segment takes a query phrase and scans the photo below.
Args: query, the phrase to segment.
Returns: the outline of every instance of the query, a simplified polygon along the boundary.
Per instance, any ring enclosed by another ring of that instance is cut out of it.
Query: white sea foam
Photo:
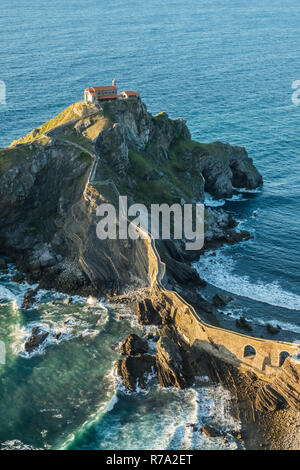
[[[79,434],[83,433],[84,428],[88,427],[92,436],[91,446],[97,448],[98,439],[100,448],[113,449],[125,448],[130,449],[176,449],[180,450],[197,449],[237,449],[237,443],[227,431],[240,429],[240,423],[231,416],[230,405],[231,395],[220,386],[212,385],[208,377],[199,377],[197,381],[197,387],[184,390],[180,390],[173,388],[163,389],[158,385],[152,386],[146,393],[139,390],[135,393],[131,393],[116,385],[119,381],[114,367],[107,376],[110,384],[109,389],[115,388],[115,394],[107,393],[107,399],[89,419],[80,427]],[[111,411],[118,403],[123,410],[122,400],[129,400],[129,394],[131,402],[137,400],[135,419],[126,419],[125,415],[116,416],[107,428],[107,422],[102,420],[103,416]],[[227,436],[227,442],[223,441],[222,437],[210,438],[201,432],[201,426],[209,422]],[[78,434],[72,434],[60,448],[65,448],[75,439]],[[153,378],[150,373],[149,380]]]
[[[68,328],[63,328],[59,329],[60,335],[58,339],[53,336],[59,331],[50,328],[46,325],[38,322],[30,322],[26,327],[18,328],[15,332],[15,340],[12,344],[12,349],[15,354],[19,354],[22,358],[30,359],[36,356],[43,355],[48,347],[51,345],[58,344],[65,340],[69,340],[74,337],[71,330]],[[38,348],[29,353],[25,349],[24,345],[31,335],[31,332],[33,327],[40,327],[44,331],[49,333],[45,340],[40,344]]]
[[[210,194],[206,192],[205,194],[205,198],[204,202],[205,206],[212,207],[220,207],[224,205],[225,205],[225,199],[221,199],[217,200],[213,198]]]
[[[237,202],[246,201],[249,199],[244,198],[242,193],[238,194],[234,194],[231,198],[228,198],[214,199],[213,196],[206,192],[205,193],[205,198],[204,202],[205,206],[210,207],[220,207],[225,205],[226,201],[229,202]]]
[[[255,194],[260,193],[262,192],[262,188],[260,187],[255,189],[239,188],[233,187],[234,191],[241,193],[250,193]]]
[[[235,261],[230,256],[226,256],[220,249],[215,257],[209,256],[209,253],[201,257],[200,261],[194,264],[202,279],[213,285],[236,295],[245,297],[271,305],[292,310],[300,310],[300,296],[291,292],[286,291],[280,286],[278,282],[265,283],[262,281],[252,282],[248,276],[239,275],[234,273],[235,265]]]
[[[226,201],[230,202],[234,202],[239,201],[237,202],[243,201],[247,201],[248,199],[243,197],[243,195],[241,194],[235,194],[230,198],[226,198]]]
[[[6,441],[0,444],[0,450],[20,450],[24,451],[29,450],[27,451],[36,450],[42,450],[26,444],[18,440],[9,440],[11,441]]]
[[[17,300],[17,296],[13,294],[10,290],[2,285],[0,285],[0,300],[9,301],[15,301]]]
[[[265,325],[270,324],[275,328],[279,326],[281,330],[288,331],[300,334],[300,326],[292,323],[280,321],[272,319],[268,320],[269,319],[263,319],[265,320],[258,319],[258,323],[264,326]]]
[[[207,377],[198,377],[197,384],[202,383],[202,386],[196,386],[195,388],[182,391],[173,390],[172,393],[177,394],[182,393],[182,400],[189,405],[179,419],[177,426],[174,426],[176,419],[174,415],[168,434],[169,436],[172,429],[173,433],[169,440],[168,449],[177,449],[181,450],[188,449],[199,449],[203,450],[216,449],[228,449],[233,450],[237,448],[237,444],[228,431],[240,429],[240,422],[233,418],[230,407],[231,401],[231,394],[220,385],[209,385],[210,381]],[[227,442],[223,441],[222,437],[217,437],[211,438],[202,433],[201,428],[204,424],[210,424],[219,430],[221,435],[227,435]]]

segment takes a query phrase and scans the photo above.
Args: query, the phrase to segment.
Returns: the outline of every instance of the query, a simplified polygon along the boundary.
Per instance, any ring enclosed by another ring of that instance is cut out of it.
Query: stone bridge
[[[166,292],[172,303],[172,315],[178,331],[186,342],[193,348],[201,348],[221,359],[231,363],[236,366],[253,371],[258,375],[271,378],[279,374],[280,368],[288,356],[295,356],[300,350],[300,345],[287,342],[256,338],[237,332],[210,325],[204,322],[199,316],[193,307],[190,305],[176,292]]]
[[[161,260],[154,240],[150,234],[146,234],[145,243],[148,249],[149,269],[149,278],[153,287],[158,287],[167,297],[171,305],[171,313],[178,331],[184,340],[193,348],[203,349],[221,359],[247,370],[251,370],[265,379],[272,378],[278,374],[286,357],[297,355],[300,350],[300,345],[279,341],[256,338],[237,332],[210,325],[203,321],[194,308],[176,292],[166,290],[163,284],[165,273],[165,265]],[[91,154],[94,160],[87,184],[95,184],[95,177],[99,156]],[[98,182],[111,185],[115,193],[119,197],[119,192],[112,180]],[[72,142],[65,141],[65,143],[72,144]]]
[[[156,285],[167,297],[171,305],[171,315],[176,325],[177,329],[183,340],[193,348],[198,348],[203,349],[221,359],[243,369],[250,370],[265,379],[272,381],[273,378],[279,374],[282,365],[288,356],[297,356],[300,351],[300,345],[293,343],[252,337],[235,331],[225,329],[208,324],[204,322],[193,307],[176,292],[166,290],[163,284],[165,272],[165,265],[161,260],[155,244],[155,240],[151,240],[152,249],[157,261],[157,267],[153,286]]]

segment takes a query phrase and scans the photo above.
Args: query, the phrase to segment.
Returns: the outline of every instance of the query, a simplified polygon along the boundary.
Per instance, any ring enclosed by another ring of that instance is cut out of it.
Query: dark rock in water
[[[195,432],[198,431],[198,427],[197,423],[185,423],[185,427],[189,428],[193,428],[191,429]]]
[[[226,235],[227,243],[230,244],[238,243],[244,240],[249,240],[251,239],[251,235],[250,232],[246,231],[242,230],[244,231],[237,232],[233,230],[229,230]]]
[[[161,336],[157,344],[156,362],[158,374],[159,381],[161,386],[165,387],[174,386],[180,389],[186,388],[187,384],[187,378],[184,372],[184,367],[183,360],[177,346],[172,339],[166,336]]]
[[[215,307],[222,307],[226,306],[229,302],[233,300],[233,298],[231,297],[226,297],[220,294],[215,294],[213,298],[213,303]]]
[[[14,275],[11,280],[14,282],[18,283],[20,284],[24,282],[25,278],[24,274],[20,273],[18,273]]]
[[[252,328],[250,324],[244,317],[240,317],[240,318],[236,320],[236,325],[237,327],[246,331],[252,331]]]
[[[53,336],[55,339],[59,339],[61,337],[62,333],[61,332],[57,332],[53,334]]]
[[[273,335],[275,335],[279,333],[281,329],[279,326],[275,327],[271,324],[267,324],[266,327],[269,333]]]
[[[242,147],[234,147],[235,151],[233,153],[233,147],[229,146],[227,148],[229,155],[230,162],[230,166],[232,173],[232,185],[237,188],[255,189],[263,183],[263,179],[261,175],[258,171],[253,164],[253,160],[248,157],[246,150]]]
[[[73,299],[72,297],[68,298],[63,302],[67,305],[68,305],[72,303]]]
[[[30,353],[34,350],[38,348],[45,340],[48,336],[49,334],[50,333],[38,327],[34,327],[32,330],[32,334],[30,338],[25,342],[25,348],[26,352]]]
[[[0,270],[7,269],[7,265],[6,260],[2,257],[0,257]]]
[[[156,324],[157,325],[161,324],[162,321],[160,316],[156,309],[154,307],[152,302],[150,298],[146,298],[146,299],[142,301],[137,304],[137,315],[139,324],[144,325]]]
[[[32,307],[36,300],[36,295],[39,289],[39,287],[38,287],[34,289],[28,289],[24,296],[21,306],[24,309],[28,309]]]
[[[151,355],[147,354],[140,355],[134,356],[127,356],[122,360],[118,361],[117,365],[117,369],[119,374],[122,378],[123,383],[126,388],[132,392],[136,391],[136,387],[138,386],[143,389],[146,388],[145,375],[150,373],[154,370],[156,366],[155,361],[155,357]]]
[[[209,437],[218,437],[222,436],[222,433],[218,430],[212,426],[205,424],[201,429],[202,433],[206,434]]]
[[[130,334],[124,341],[122,345],[121,346],[121,354],[124,355],[134,356],[139,354],[143,354],[148,352],[148,344],[146,340],[141,339],[138,335],[134,334]]]

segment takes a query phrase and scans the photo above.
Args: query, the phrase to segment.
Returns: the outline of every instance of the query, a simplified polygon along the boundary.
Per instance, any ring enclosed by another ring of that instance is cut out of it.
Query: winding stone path
[[[286,342],[256,338],[237,332],[210,325],[203,321],[193,307],[176,292],[166,290],[163,284],[166,268],[165,263],[162,262],[154,240],[148,232],[147,239],[156,261],[156,268],[155,273],[152,277],[152,287],[157,286],[160,290],[173,299],[173,306],[177,311],[175,318],[175,322],[178,330],[182,337],[190,346],[202,348],[219,358],[235,365],[243,367],[261,374],[264,378],[269,377],[273,377],[279,374],[282,363],[283,354],[291,356],[299,353],[299,345]],[[48,134],[51,138],[67,145],[70,145],[90,155],[94,161],[88,179],[88,184],[94,184],[111,185],[117,197],[121,196],[114,182],[110,179],[103,181],[95,179],[97,168],[100,158],[96,153],[90,151],[79,144],[57,136],[50,131]],[[256,353],[250,356],[246,354],[246,348],[250,346]]]

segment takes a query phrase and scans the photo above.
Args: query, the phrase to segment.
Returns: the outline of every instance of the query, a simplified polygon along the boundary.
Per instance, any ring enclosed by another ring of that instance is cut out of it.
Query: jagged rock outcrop
[[[155,157],[162,160],[171,158],[169,152],[172,145],[176,143],[176,141],[180,139],[185,140],[190,140],[191,136],[185,120],[178,118],[174,120],[170,120],[167,113],[160,113],[152,119],[152,124],[153,124],[150,141],[154,143],[154,144],[150,150]]]
[[[150,138],[152,127],[152,116],[147,111],[146,105],[140,99],[133,99],[129,100],[119,100],[113,101],[103,106],[106,112],[107,111],[114,121],[121,124],[123,128],[126,141],[128,146],[138,151],[144,149],[148,143]]]
[[[153,117],[147,110],[146,105],[139,99],[133,99],[129,100],[119,100],[113,101],[103,106],[107,110],[114,121],[122,126],[126,143],[131,148],[136,151],[145,150],[148,144],[151,143],[153,153],[156,157],[164,159],[168,157],[168,152],[171,146],[179,139],[190,140],[191,135],[186,125],[186,121],[180,118],[171,121],[166,113],[160,113]]]
[[[123,385],[132,392],[135,392],[137,387],[144,389],[146,388],[147,375],[153,373],[156,366],[155,361],[155,357],[149,354],[140,354],[133,356],[127,356],[122,360],[118,361],[117,367],[118,369],[118,373],[122,378]]]
[[[281,395],[288,404],[300,412],[300,390],[299,386],[300,380],[300,365],[299,358],[297,359],[289,358],[288,356],[285,360],[281,368],[280,374],[275,379],[272,385],[275,390]]]
[[[273,381],[271,385],[267,385],[259,390],[256,399],[256,408],[261,411],[273,411],[283,406],[289,405],[295,410],[300,411],[300,391],[299,387],[300,377],[300,363],[298,359],[287,357],[282,366],[279,374]]]
[[[209,437],[220,437],[222,434],[219,430],[212,426],[207,424],[206,424],[201,428],[201,432],[208,436]]]
[[[157,325],[161,324],[161,317],[153,304],[152,300],[149,298],[145,298],[145,299],[137,303],[137,316],[139,324],[144,325],[150,325],[152,324]]]
[[[139,354],[143,354],[148,352],[148,345],[147,341],[139,337],[138,335],[134,334],[130,334],[130,335],[126,337],[122,345],[121,346],[121,354],[124,355],[130,355],[135,356]]]
[[[213,300],[213,305],[216,307],[222,307],[226,306],[229,302],[233,300],[233,298],[231,297],[226,297],[218,293],[214,295]]]
[[[255,406],[258,411],[266,412],[267,411],[275,411],[280,408],[286,403],[282,396],[275,390],[269,385],[266,385],[260,390],[256,397]]]
[[[96,294],[102,292],[118,292],[123,287],[135,281],[141,286],[153,282],[154,264],[148,242],[144,240],[99,240],[96,233],[97,219],[96,210],[99,205],[109,202],[116,204],[118,191],[129,196],[130,202],[141,202],[147,205],[157,202],[193,202],[203,200],[205,184],[218,198],[230,194],[234,185],[253,186],[261,183],[261,179],[244,149],[220,143],[204,144],[193,142],[185,121],[181,119],[171,120],[165,112],[152,117],[141,99],[107,101],[98,108],[77,103],[46,125],[42,126],[7,149],[1,149],[0,170],[0,241],[2,254],[11,254],[30,282],[40,281],[41,287],[55,287],[70,293]],[[170,280],[180,283],[201,283],[199,276],[194,269],[187,264],[187,257],[181,255],[172,240],[169,245],[156,243],[167,266],[167,274]],[[234,225],[230,217],[220,213],[207,211],[207,239],[219,239],[222,243],[242,240],[242,234],[234,233]],[[96,152],[100,156],[98,165],[95,169],[93,185],[87,183]],[[158,317],[150,322],[160,322]],[[142,306],[139,316],[144,315]]]
[[[279,333],[281,329],[279,326],[275,327],[271,324],[269,322],[266,326],[267,330],[271,335],[275,335]]]
[[[28,289],[24,296],[23,300],[21,305],[23,309],[27,309],[31,308],[36,301],[36,296],[38,292],[39,288],[39,287],[34,288],[36,289]]]
[[[262,177],[254,165],[252,160],[248,155],[244,147],[233,146],[219,142],[215,142],[211,144],[205,144],[193,143],[193,145],[183,145],[180,150],[182,158],[190,167],[194,161],[194,169],[203,175],[205,182],[205,190],[217,198],[227,198],[233,196],[233,188],[242,188],[253,189],[259,187],[263,182]]]
[[[174,386],[180,389],[186,388],[187,384],[187,378],[184,371],[184,363],[177,346],[171,338],[167,336],[162,336],[157,343],[156,363],[158,375],[159,383],[164,387]]]
[[[129,168],[130,164],[128,157],[128,147],[125,138],[125,131],[123,126],[119,123],[115,123],[113,126],[101,132],[98,137],[95,144],[96,150],[101,156],[103,158],[107,160],[118,175],[124,176]]]
[[[243,317],[241,316],[240,318],[236,320],[236,326],[239,328],[249,332],[252,331],[252,327],[250,323]]]
[[[30,353],[34,351],[36,349],[45,341],[49,334],[50,333],[44,330],[40,327],[34,327],[31,334],[30,338],[26,341],[24,346],[26,352]]]
[[[229,239],[232,234],[237,232],[233,230],[237,225],[232,216],[232,215],[226,212],[222,209],[216,210],[209,208],[206,211],[207,229],[205,232],[205,241],[208,242],[212,240],[220,240],[228,238]]]

